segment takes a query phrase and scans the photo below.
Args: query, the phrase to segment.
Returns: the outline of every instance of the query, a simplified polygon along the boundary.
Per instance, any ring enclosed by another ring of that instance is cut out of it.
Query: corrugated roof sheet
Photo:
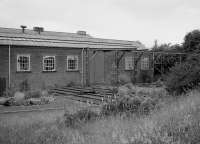
[[[134,41],[115,40],[111,39],[103,39],[91,37],[90,35],[79,35],[75,33],[56,32],[46,31],[40,33],[42,34],[38,34],[36,31],[26,29],[24,34],[21,29],[5,28],[0,28],[0,45],[10,45],[8,44],[14,45],[35,46],[56,47],[66,47],[80,48],[87,47],[97,49],[143,49],[144,45]]]

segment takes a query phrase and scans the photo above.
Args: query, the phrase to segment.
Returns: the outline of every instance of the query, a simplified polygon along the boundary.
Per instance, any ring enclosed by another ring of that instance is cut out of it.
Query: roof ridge
[[[79,35],[76,33],[69,32],[53,31],[45,30],[44,32],[40,33],[40,35],[44,35],[45,37],[45,35],[54,36],[58,36],[62,37],[63,35],[63,37],[69,35],[67,36],[74,37],[92,37],[88,34],[86,34],[86,36]],[[24,33],[18,33],[21,32],[22,29],[18,28],[14,28],[0,27],[0,33],[11,33],[18,34],[22,34]],[[25,31],[26,32],[23,34],[29,35],[37,35],[37,31],[36,33],[33,29],[26,28]],[[4,30],[6,31],[1,31]],[[10,29],[10,32],[9,31]]]
[[[23,32],[22,34],[22,29],[18,28],[8,28],[0,27],[0,35],[1,37],[14,38],[29,39],[29,40],[33,39],[37,40],[36,39],[57,41],[75,41],[97,43],[111,44],[132,46],[145,47],[144,45],[136,41],[124,40],[113,39],[99,38],[94,37],[86,35],[86,36],[79,35],[76,33],[63,32],[49,31],[45,31],[40,34],[39,34],[33,30],[29,29],[26,29],[24,34]]]
[[[80,37],[78,38],[83,37],[84,37],[86,36],[81,36],[76,33],[68,32],[52,31],[50,31],[46,30],[39,35],[44,36],[46,35],[42,35],[45,33],[49,33],[53,34],[48,36],[59,36],[54,34],[66,34],[64,35],[70,34],[75,36],[73,37]],[[105,38],[93,37],[88,34],[87,35],[86,37],[88,38],[94,39],[105,40],[122,41],[120,42],[124,41],[122,42],[132,42],[130,43],[135,42],[137,41],[125,40],[115,39]],[[0,33],[10,33],[8,32],[1,32],[1,29],[14,30],[22,31],[21,30],[20,28],[10,28],[0,27]],[[34,30],[30,29],[27,28],[25,31],[34,32],[34,34],[30,33],[26,33],[24,34],[31,35],[35,35],[37,34]],[[18,34],[20,33],[16,33],[14,34]],[[69,36],[72,37],[74,36]],[[22,32],[21,34],[23,34]]]

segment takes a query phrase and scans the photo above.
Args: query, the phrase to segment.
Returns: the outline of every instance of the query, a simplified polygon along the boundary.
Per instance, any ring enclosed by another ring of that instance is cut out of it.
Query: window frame
[[[125,63],[124,61],[125,65],[125,70],[133,70],[134,69],[134,65],[135,59],[134,61],[134,56],[126,56],[125,59]],[[131,62],[131,63],[132,67],[127,67],[128,63],[127,65],[127,62]],[[129,57],[129,61],[128,59]],[[130,60],[131,58],[131,61]]]
[[[30,54],[17,54],[17,72],[30,72],[31,70],[31,63],[30,60],[31,62],[30,55]],[[26,70],[21,69],[20,64],[18,61],[20,57],[28,57],[28,69]]]
[[[79,71],[79,56],[77,55],[67,55],[66,62],[67,62],[66,67],[67,67],[66,70],[69,71]],[[76,65],[75,69],[69,69],[69,65],[68,60],[72,58],[72,57],[75,58],[76,56],[77,61],[75,67]]]
[[[48,55],[44,56],[43,57],[43,61],[42,59],[43,67],[43,72],[55,72],[56,70],[56,56]],[[49,58],[52,57],[54,58],[54,69],[52,70],[45,70],[45,63],[44,62],[46,58]]]
[[[140,69],[143,70],[149,70],[150,68],[150,58],[148,57],[143,57],[141,60],[141,64]]]

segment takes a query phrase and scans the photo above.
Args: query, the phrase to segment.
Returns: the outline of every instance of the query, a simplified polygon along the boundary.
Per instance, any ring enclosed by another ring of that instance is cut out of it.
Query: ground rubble
[[[44,94],[41,91],[41,95],[40,95],[36,97],[31,97],[29,93],[19,92],[17,90],[17,93],[16,91],[12,97],[1,97],[0,100],[0,105],[9,106],[19,106],[23,105],[25,106],[34,105],[38,105],[47,104],[53,102],[55,99],[52,95]]]

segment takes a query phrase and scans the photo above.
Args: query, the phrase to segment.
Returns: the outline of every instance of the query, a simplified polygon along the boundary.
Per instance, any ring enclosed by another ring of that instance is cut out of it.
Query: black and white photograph
[[[0,144],[200,144],[200,0],[195,0],[0,0]]]

